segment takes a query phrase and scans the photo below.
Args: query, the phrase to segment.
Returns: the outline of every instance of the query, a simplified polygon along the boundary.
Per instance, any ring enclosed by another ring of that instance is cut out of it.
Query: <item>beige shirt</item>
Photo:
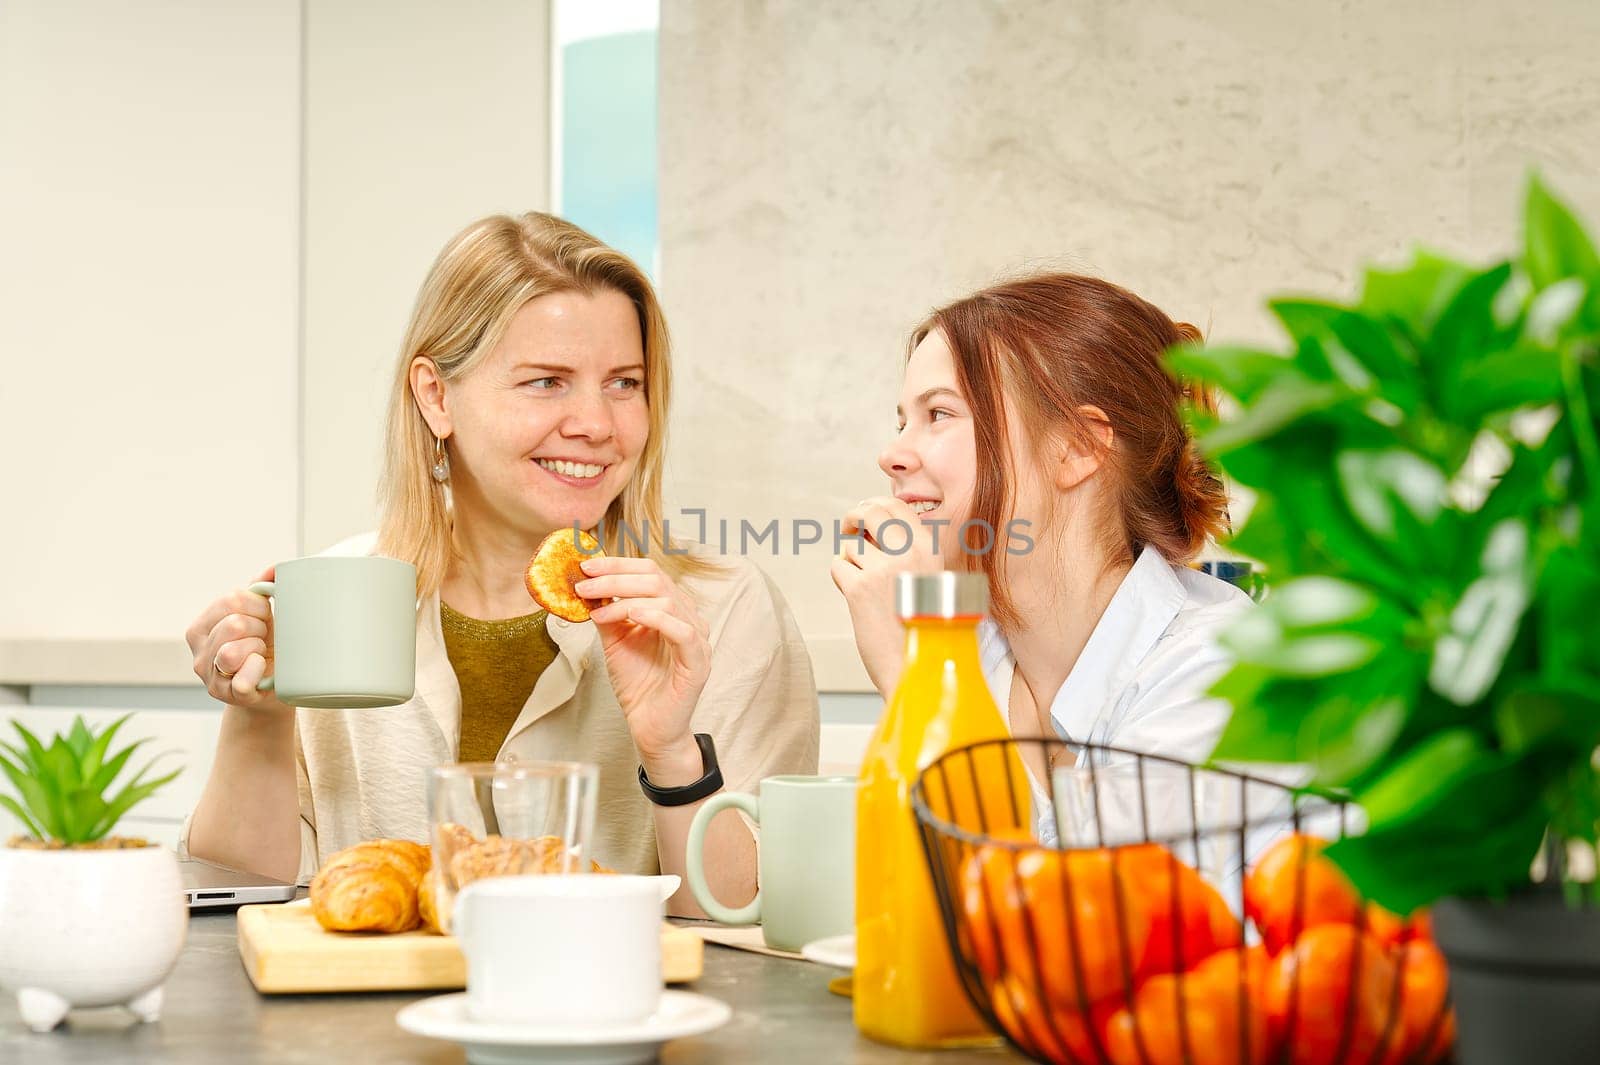
[[[385,836],[428,842],[427,776],[431,767],[456,761],[461,697],[442,637],[438,595],[417,603],[416,689],[412,700],[397,707],[372,710],[296,709],[301,844],[300,881],[306,883],[333,853],[363,840]],[[752,562],[736,557],[721,559],[725,575],[679,582],[695,598],[710,631],[711,672],[693,714],[692,729],[713,736],[726,789],[754,793],[761,778],[778,774],[813,774],[817,770],[819,727],[817,694],[804,641],[780,590]],[[538,680],[500,750],[499,758],[580,760],[600,765],[600,784],[593,857],[619,872],[659,872],[652,808],[637,782],[638,758],[610,682],[595,625],[551,617],[546,624],[560,652]],[[367,554],[375,538],[367,536],[341,544],[328,553]],[[690,543],[696,554],[713,555],[708,549]]]

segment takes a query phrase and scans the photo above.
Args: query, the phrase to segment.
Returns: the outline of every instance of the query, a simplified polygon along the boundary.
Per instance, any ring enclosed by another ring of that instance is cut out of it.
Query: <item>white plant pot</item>
[[[0,988],[16,992],[23,1021],[36,1033],[53,1029],[71,1008],[125,1005],[145,1022],[159,1018],[163,983],[173,968],[185,942],[188,917],[176,855],[163,846],[116,850],[28,850],[0,846]]]

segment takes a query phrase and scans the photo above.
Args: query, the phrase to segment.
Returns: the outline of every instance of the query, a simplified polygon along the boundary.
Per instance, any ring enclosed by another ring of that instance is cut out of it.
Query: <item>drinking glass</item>
[[[433,856],[432,887],[440,928],[449,933],[456,894],[472,881],[497,876],[586,873],[598,868],[591,855],[599,777],[598,765],[576,762],[532,761],[444,764],[430,771],[428,795]]]

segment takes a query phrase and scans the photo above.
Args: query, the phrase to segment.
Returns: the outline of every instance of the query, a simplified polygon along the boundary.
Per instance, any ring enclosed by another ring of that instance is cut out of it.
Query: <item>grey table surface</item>
[[[253,989],[239,959],[232,913],[192,915],[184,953],[167,983],[163,1016],[157,1023],[141,1024],[121,1008],[74,1011],[64,1025],[47,1034],[33,1034],[21,1023],[13,995],[0,998],[0,1062],[36,1064],[153,1062],[192,1065],[269,1062],[281,1065],[331,1062],[460,1065],[466,1057],[459,1045],[411,1035],[398,1027],[394,1016],[401,1007],[428,995],[411,993],[262,996]],[[1026,1060],[1009,1050],[906,1052],[861,1038],[853,1026],[849,1000],[828,992],[826,984],[838,972],[806,962],[773,957],[707,944],[703,977],[689,989],[720,999],[733,1007],[733,1019],[715,1032],[666,1044],[659,1059],[666,1065],[761,1062],[856,1063],[863,1065],[915,1065],[919,1063],[1012,1065]]]

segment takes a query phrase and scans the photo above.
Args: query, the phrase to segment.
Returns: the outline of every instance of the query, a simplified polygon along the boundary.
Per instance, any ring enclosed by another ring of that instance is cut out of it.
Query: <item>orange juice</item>
[[[932,575],[902,575],[896,587],[899,610],[907,628],[905,662],[901,677],[867,750],[859,779],[856,845],[856,967],[854,973],[854,1022],[872,1039],[904,1047],[931,1048],[989,1045],[998,1041],[967,1000],[952,961],[911,803],[911,790],[919,772],[951,748],[1010,734],[982,676],[975,626],[987,607],[987,587],[982,575],[946,572]],[[949,784],[967,791],[949,796],[959,827],[981,832],[976,808],[1029,810],[1026,775],[1018,764],[1007,774],[1001,751],[987,751],[994,764],[980,762],[976,795],[969,780]]]

